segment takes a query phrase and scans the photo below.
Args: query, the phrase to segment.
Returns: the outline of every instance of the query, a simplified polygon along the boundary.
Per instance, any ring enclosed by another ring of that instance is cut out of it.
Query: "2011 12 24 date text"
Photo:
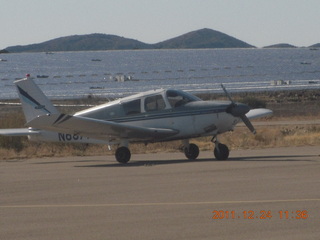
[[[218,220],[219,219],[261,219],[259,220],[267,219],[271,219],[275,218],[280,219],[302,219],[300,220],[306,219],[309,217],[308,212],[307,210],[280,210],[276,211],[266,210],[246,210],[242,211],[228,210],[215,210],[213,211],[212,212],[212,219]]]

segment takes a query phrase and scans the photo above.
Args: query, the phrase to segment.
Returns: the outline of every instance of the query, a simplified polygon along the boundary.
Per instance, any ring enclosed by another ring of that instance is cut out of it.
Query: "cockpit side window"
[[[162,96],[163,95],[156,95],[154,96],[150,96],[145,98],[145,111],[148,112],[153,111],[162,110],[166,108],[165,102]]]
[[[186,93],[182,91],[172,90],[168,90],[166,94],[169,102],[172,108],[174,108],[182,106],[188,103],[194,101],[198,101],[202,99],[197,98],[197,97],[190,94]]]
[[[141,100],[139,99],[131,101],[123,103],[122,104],[123,108],[126,115],[130,115],[137,114],[141,113]]]

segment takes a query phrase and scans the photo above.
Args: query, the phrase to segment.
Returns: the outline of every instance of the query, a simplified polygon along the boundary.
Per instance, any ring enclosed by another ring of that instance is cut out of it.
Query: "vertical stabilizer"
[[[28,74],[26,78],[15,81],[19,96],[22,106],[25,117],[28,122],[39,116],[43,115],[52,114],[56,114],[60,112],[56,109],[51,102],[44,94],[41,90],[30,77]]]

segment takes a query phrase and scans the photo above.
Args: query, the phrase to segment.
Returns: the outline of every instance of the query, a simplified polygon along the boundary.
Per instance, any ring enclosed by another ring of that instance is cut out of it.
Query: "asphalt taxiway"
[[[0,161],[0,239],[43,239],[167,239],[310,239],[320,239],[320,147],[307,147],[277,148],[272,149],[231,151],[229,161],[212,161],[212,152],[203,152],[197,161],[185,160],[183,153],[161,153],[134,155],[128,165],[119,165],[112,156],[28,159],[20,160]]]

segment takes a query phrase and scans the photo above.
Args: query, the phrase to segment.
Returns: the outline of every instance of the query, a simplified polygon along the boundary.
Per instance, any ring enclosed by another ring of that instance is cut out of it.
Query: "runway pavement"
[[[183,239],[320,239],[320,147],[301,147],[232,151],[228,161],[213,161],[211,152],[200,153],[200,159],[196,161],[185,160],[183,153],[161,153],[141,155],[133,155],[130,163],[124,166],[117,163],[112,156],[104,157],[82,157],[52,158],[0,161],[0,239],[12,240],[49,239]]]

